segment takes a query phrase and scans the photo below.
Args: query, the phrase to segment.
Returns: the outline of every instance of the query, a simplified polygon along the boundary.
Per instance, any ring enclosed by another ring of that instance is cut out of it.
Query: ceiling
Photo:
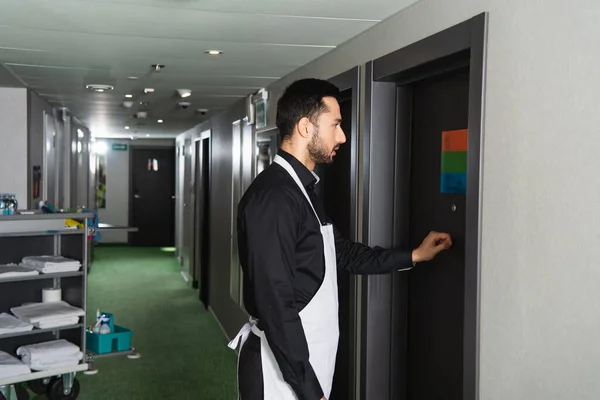
[[[66,107],[98,137],[171,137],[188,129],[239,100],[311,61],[416,1],[414,0],[164,0],[0,0],[0,63],[27,86],[33,89],[52,105]],[[85,89],[88,84],[114,85],[114,90],[98,93]],[[192,95],[183,100],[175,90],[184,88],[192,90]],[[138,111],[147,111],[147,119],[133,118]],[[185,109],[178,106],[178,101],[187,101],[192,104]],[[206,50],[221,50],[221,55],[207,55]],[[125,99],[135,102],[129,109],[122,104]],[[154,88],[154,93],[144,94],[144,88]],[[158,71],[152,68],[153,64],[165,65]],[[131,94],[134,98],[126,99],[125,94]],[[210,110],[201,114],[200,109]]]

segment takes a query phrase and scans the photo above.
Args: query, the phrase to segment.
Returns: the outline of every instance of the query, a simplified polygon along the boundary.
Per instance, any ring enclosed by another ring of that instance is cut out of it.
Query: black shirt
[[[299,314],[317,292],[323,280],[325,271],[324,250],[319,223],[308,201],[289,173],[277,163],[272,163],[255,179],[242,198],[239,205],[237,225],[240,261],[244,274],[244,305],[249,314],[259,320],[259,328],[264,331],[285,380],[301,400],[320,400],[324,393],[309,362],[309,353]],[[395,270],[412,268],[412,252],[372,248],[346,239],[334,228],[337,262],[337,267],[356,274],[385,274]],[[297,159],[282,150],[277,153],[291,165],[309,195],[322,223],[330,222],[323,210],[322,202],[316,199],[315,188],[319,179]]]

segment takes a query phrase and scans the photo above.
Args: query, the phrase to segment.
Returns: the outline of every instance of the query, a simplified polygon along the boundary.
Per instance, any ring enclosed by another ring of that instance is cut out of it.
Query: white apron
[[[338,300],[336,254],[333,228],[331,224],[323,226],[299,178],[289,163],[279,156],[275,156],[274,161],[285,168],[300,188],[311,206],[319,223],[323,240],[325,261],[325,275],[321,286],[311,300],[299,314],[308,345],[310,363],[317,377],[326,398],[330,396],[335,366],[339,336],[338,313]],[[256,320],[251,317],[249,322],[243,326],[239,333],[228,345],[232,349],[236,349],[241,339],[240,353],[250,331],[260,338],[264,394],[264,400],[296,400],[297,396],[283,378],[282,374],[264,333],[258,329]]]

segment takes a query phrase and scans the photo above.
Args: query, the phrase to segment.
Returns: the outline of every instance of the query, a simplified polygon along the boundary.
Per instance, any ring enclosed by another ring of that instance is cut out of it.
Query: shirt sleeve
[[[409,270],[413,268],[414,264],[412,260],[412,251],[407,251],[399,249],[384,249],[380,247],[376,247],[372,248],[363,244],[351,241],[344,237],[334,226],[334,232],[336,249],[337,267],[354,274],[372,275],[390,273],[397,270]]]
[[[304,331],[296,305],[293,281],[295,266],[295,253],[297,234],[300,222],[298,206],[293,197],[282,188],[275,188],[264,193],[258,193],[248,200],[240,214],[238,221],[239,234],[244,235],[247,282],[252,285],[258,320],[285,380],[295,392],[300,400],[320,400],[324,395],[315,373],[309,361],[309,351]]]

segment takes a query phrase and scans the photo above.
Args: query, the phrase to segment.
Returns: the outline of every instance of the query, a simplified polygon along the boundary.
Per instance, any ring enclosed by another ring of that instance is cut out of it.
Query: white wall
[[[141,147],[144,146],[174,146],[174,140],[125,140],[105,139],[97,138],[96,141],[103,141],[107,143],[107,166],[106,177],[107,181],[106,196],[107,209],[99,209],[98,212],[100,222],[123,226],[129,226],[129,203],[131,171],[130,170],[130,158],[131,146]],[[102,231],[101,236],[102,236],[101,243],[128,243],[128,232],[120,232]],[[112,151],[111,147],[113,143],[127,144],[127,151]]]
[[[0,193],[11,193],[16,195],[20,209],[27,208],[28,182],[27,176],[28,167],[27,163],[28,153],[27,116],[27,90],[23,88],[8,88],[0,87],[0,109],[2,114],[0,118]]]
[[[130,175],[129,171],[130,167],[130,141],[109,140],[97,139],[97,141],[103,141],[107,143],[106,162],[106,209],[98,209],[99,222],[123,226],[128,226],[129,222],[129,189]],[[128,239],[128,234],[124,232],[101,231],[101,243],[127,243]],[[112,151],[111,146],[116,143],[125,144],[128,146],[127,151]]]
[[[564,1],[502,0],[422,0],[270,87],[269,124],[273,126],[276,101],[283,87],[299,77],[328,78],[354,66],[384,55],[463,21],[485,11],[489,11],[489,27],[483,182],[483,222],[481,284],[481,327],[480,398],[486,400],[505,400],[598,399],[600,391],[600,319],[598,315],[600,271],[600,206],[600,160],[600,117],[598,95],[600,80],[597,67],[600,62],[600,2],[593,0]]]

